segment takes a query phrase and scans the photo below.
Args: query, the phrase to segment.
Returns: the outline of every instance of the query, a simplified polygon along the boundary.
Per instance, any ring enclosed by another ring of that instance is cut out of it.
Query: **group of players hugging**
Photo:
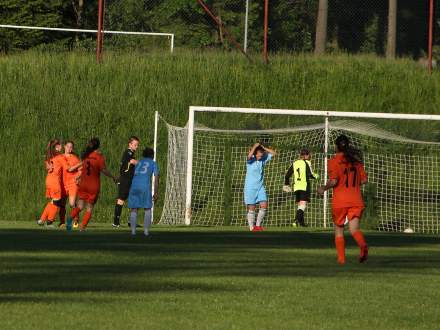
[[[352,145],[350,139],[344,135],[340,135],[335,141],[337,154],[328,161],[328,182],[323,186],[319,186],[317,193],[322,196],[328,189],[333,189],[332,214],[335,231],[335,242],[337,253],[337,260],[339,264],[345,264],[345,251],[344,228],[346,222],[352,236],[360,248],[359,262],[365,262],[368,257],[368,247],[359,224],[365,206],[363,200],[360,187],[367,182],[367,175],[364,168],[361,152]],[[250,231],[263,231],[262,225],[268,206],[268,200],[264,183],[264,165],[276,155],[275,151],[257,142],[251,148],[247,156],[247,166],[244,191],[244,201],[247,206],[247,218]],[[285,175],[283,191],[287,193],[292,192],[290,180],[293,175],[293,189],[297,206],[295,225],[306,226],[304,215],[307,204],[311,198],[311,190],[310,179],[318,180],[318,175],[313,171],[311,163],[311,153],[306,147],[300,151],[299,159],[294,161],[290,166]],[[256,216],[256,207],[257,203],[260,207]]]
[[[121,215],[124,203],[127,199],[130,212],[130,219],[128,223],[132,235],[136,235],[138,209],[144,209],[144,234],[148,237],[152,219],[151,209],[157,198],[159,169],[154,159],[154,151],[148,147],[144,149],[141,160],[135,160],[135,153],[139,145],[139,139],[133,136],[129,138],[127,150],[123,154],[118,178],[114,176],[107,170],[104,156],[99,152],[100,142],[98,138],[92,138],[87,144],[79,158],[74,152],[74,145],[72,141],[64,142],[64,153],[59,139],[51,140],[47,147],[45,166],[47,171],[46,184],[46,196],[49,200],[38,222],[39,225],[52,226],[58,213],[60,218],[60,225],[68,230],[79,227],[79,231],[84,231],[91,218],[93,208],[97,201],[100,189],[100,173],[112,178],[118,186],[118,190],[114,213],[113,228],[119,228]],[[349,138],[341,134],[335,141],[337,154],[328,161],[328,183],[318,188],[318,194],[323,195],[326,190],[333,189],[332,214],[335,231],[335,241],[338,263],[345,264],[344,225],[348,222],[349,231],[360,248],[359,262],[364,262],[368,256],[368,248],[359,224],[365,206],[361,195],[361,185],[367,183],[367,176],[362,163],[362,156],[359,150],[353,147]],[[262,224],[268,207],[268,200],[264,183],[264,166],[277,154],[274,150],[256,142],[251,148],[247,156],[247,168],[244,189],[244,201],[247,207],[247,218],[250,231],[254,232],[263,230]],[[285,175],[283,192],[292,192],[290,180],[293,175],[293,189],[298,207],[296,212],[295,225],[306,226],[304,215],[311,196],[310,180],[319,178],[311,166],[311,153],[306,147],[300,151],[299,159],[291,164]],[[66,222],[66,204],[69,200],[70,212]],[[85,211],[80,222],[79,216],[82,210]],[[152,175],[154,184],[153,195],[151,182]],[[259,205],[258,215],[256,211],[256,205]]]
[[[79,158],[74,151],[74,144],[71,140],[64,142],[64,152],[60,140],[56,139],[49,141],[46,152],[45,167],[47,172],[46,181],[46,198],[49,199],[38,221],[38,225],[52,227],[58,213],[60,220],[59,227],[65,227],[69,232],[73,228],[79,228],[80,232],[85,230],[92,216],[93,209],[98,199],[101,185],[100,179],[101,173],[113,180],[118,185],[118,195],[115,207],[115,213],[113,227],[119,228],[123,203],[128,199],[128,206],[130,210],[130,219],[129,224],[132,236],[136,234],[137,222],[137,213],[139,209],[144,209],[144,234],[148,237],[152,219],[151,209],[153,205],[153,200],[157,199],[159,172],[158,166],[154,160],[154,150],[148,147],[143,150],[142,157],[139,161],[135,159],[135,153],[139,145],[139,138],[133,136],[129,138],[128,148],[124,153],[121,161],[119,177],[114,176],[107,170],[105,158],[100,151],[100,139],[92,138],[87,144]],[[66,220],[66,205],[68,199],[70,209],[70,213]],[[151,179],[154,174],[154,195],[152,192]],[[82,219],[80,216],[83,209]]]

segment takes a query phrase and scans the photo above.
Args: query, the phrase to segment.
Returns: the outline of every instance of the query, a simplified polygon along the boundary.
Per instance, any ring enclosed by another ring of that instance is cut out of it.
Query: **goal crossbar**
[[[50,31],[70,32],[87,33],[97,33],[99,30],[87,29],[63,28],[43,27],[31,26],[9,25],[0,25],[0,28],[19,29]],[[174,48],[174,34],[170,33],[150,32],[128,31],[118,31],[104,30],[101,32],[105,34],[124,35],[130,35],[153,36],[162,36],[170,38],[170,51],[173,52]]]
[[[256,114],[281,115],[311,116],[326,117],[364,118],[391,119],[418,120],[433,120],[440,121],[440,115],[413,114],[393,113],[358,112],[329,111],[315,110],[301,110],[279,109],[249,108],[214,107],[190,106],[189,111],[198,112],[210,112],[233,113]]]
[[[315,116],[324,118],[325,138],[325,156],[327,159],[329,138],[329,117],[360,118],[392,119],[411,120],[440,121],[440,115],[389,113],[359,112],[328,111],[316,110],[301,110],[279,109],[249,108],[216,107],[198,106],[189,106],[189,112],[187,130],[187,156],[186,179],[185,214],[185,225],[191,225],[192,203],[192,182],[193,160],[193,152],[195,125],[194,121],[196,112],[238,113],[247,114],[285,115],[304,116]],[[324,181],[327,181],[327,162],[325,162]],[[326,207],[328,195],[325,192],[324,199],[324,210]],[[326,214],[324,211],[324,227],[326,227]]]

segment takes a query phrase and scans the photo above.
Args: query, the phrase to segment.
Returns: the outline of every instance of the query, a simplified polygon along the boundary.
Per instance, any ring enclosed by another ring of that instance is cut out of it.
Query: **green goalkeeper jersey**
[[[301,159],[295,161],[289,168],[285,176],[285,185],[290,185],[290,178],[293,174],[294,179],[293,184],[294,191],[310,191],[310,180],[315,178],[315,180],[319,179],[319,175],[316,173],[314,173],[310,161]]]

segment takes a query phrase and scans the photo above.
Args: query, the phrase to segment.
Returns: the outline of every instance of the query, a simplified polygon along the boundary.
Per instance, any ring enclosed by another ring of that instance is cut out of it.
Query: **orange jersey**
[[[61,187],[62,179],[62,175],[64,162],[63,155],[58,155],[54,157],[53,157],[45,162],[46,166],[49,168],[47,173],[46,180],[46,187]]]
[[[361,192],[361,183],[367,180],[367,175],[362,164],[359,163],[354,165],[351,164],[347,161],[342,153],[338,153],[328,161],[328,167],[329,179],[333,179],[337,180],[337,184],[333,190],[333,196],[332,205],[333,209],[339,208],[356,207],[364,207],[364,204]]]
[[[82,168],[81,181],[79,187],[79,192],[86,191],[92,193],[98,193],[100,189],[100,175],[101,171],[105,168],[105,160],[103,156],[95,151],[89,154],[86,159],[83,160]]]
[[[68,169],[80,163],[79,159],[76,155],[72,154],[66,155],[64,153],[63,179],[63,184],[65,189],[67,190],[72,187],[76,186],[76,182],[75,179],[78,175],[79,173],[79,169],[76,170],[72,172],[69,172]]]

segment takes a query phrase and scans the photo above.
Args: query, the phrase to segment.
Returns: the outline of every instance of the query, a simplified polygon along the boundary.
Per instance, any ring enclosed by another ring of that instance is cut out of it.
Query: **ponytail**
[[[46,149],[46,161],[48,161],[52,158],[59,154],[59,152],[55,150],[55,147],[60,144],[60,140],[56,139],[53,139],[48,142]]]
[[[360,150],[352,146],[350,140],[347,136],[343,135],[341,135],[336,139],[335,143],[338,151],[343,153],[345,158],[350,164],[354,165],[358,163],[362,164],[363,162],[363,158],[362,154]]]
[[[97,150],[100,146],[100,142],[99,138],[95,137],[96,138],[92,138],[87,144],[85,148],[81,154],[81,160],[83,160],[89,156],[93,151]]]

